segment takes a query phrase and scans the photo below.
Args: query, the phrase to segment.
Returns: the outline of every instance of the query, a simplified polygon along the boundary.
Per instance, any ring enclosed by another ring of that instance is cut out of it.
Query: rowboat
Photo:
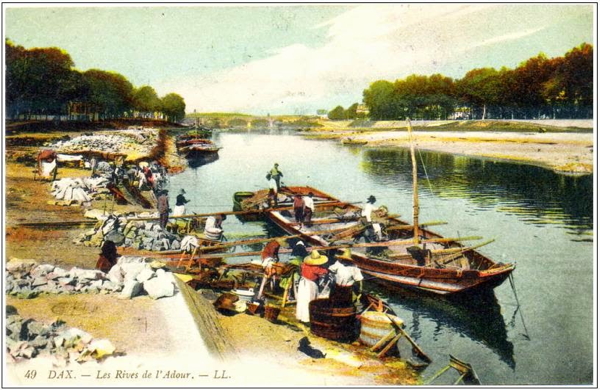
[[[335,248],[350,248],[353,261],[364,273],[372,277],[373,281],[383,284],[389,284],[419,291],[444,295],[458,295],[492,289],[503,283],[515,268],[515,264],[497,263],[476,250],[492,241],[470,247],[462,245],[469,237],[445,238],[427,228],[428,224],[420,224],[418,218],[418,198],[416,186],[416,166],[412,144],[411,153],[413,160],[414,210],[412,223],[387,214],[387,208],[382,207],[374,212],[370,224],[361,219],[362,208],[352,203],[343,202],[328,194],[310,187],[287,187],[287,191],[279,191],[278,209],[269,209],[265,202],[267,190],[259,191],[241,202],[241,209],[246,210],[263,206],[265,218],[290,235],[298,235],[312,246]],[[311,224],[295,222],[291,206],[295,194],[303,195],[313,191],[316,208]]]
[[[369,142],[363,140],[359,140],[351,138],[347,137],[349,138],[343,138],[340,142],[344,145],[353,145],[358,146],[365,145]]]
[[[221,148],[214,144],[211,140],[203,138],[191,138],[189,139],[185,139],[179,140],[176,144],[179,152],[186,155],[187,158],[194,158],[217,154],[220,149]]]

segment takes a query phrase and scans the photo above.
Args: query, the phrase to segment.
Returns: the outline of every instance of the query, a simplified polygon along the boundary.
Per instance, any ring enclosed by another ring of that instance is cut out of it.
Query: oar
[[[385,313],[388,317],[390,320],[393,327],[403,336],[407,338],[407,339],[413,347],[414,349],[421,358],[427,362],[431,364],[432,360],[419,346],[404,330],[401,325],[397,324],[391,316],[387,313]]]
[[[344,218],[342,215],[342,217],[334,218],[328,218],[312,220],[310,224],[330,224],[335,223],[356,221],[360,219],[360,217],[355,217],[353,216],[348,218]],[[388,216],[384,218],[388,219],[395,218],[401,215],[397,214]],[[296,226],[300,224],[301,223],[291,223],[291,225]],[[374,223],[376,223],[375,220]]]
[[[450,248],[437,250],[434,250],[431,252],[435,254],[440,253],[449,253],[454,254],[459,253],[459,254],[464,252],[476,249],[489,244],[495,241],[495,239],[492,239],[477,245],[469,247],[454,248]],[[463,239],[457,239],[457,241],[460,240],[464,240],[465,238],[461,238]],[[467,238],[465,239],[470,239],[472,237],[465,237]]]
[[[199,247],[199,250],[216,250],[234,246],[241,245],[264,242],[280,239],[288,239],[297,237],[322,235],[348,229],[345,227],[341,228],[326,230],[305,232],[301,234],[294,235],[288,236],[290,235],[276,237],[264,238],[247,240],[233,241],[228,242],[217,245],[209,246],[205,246]],[[176,251],[163,251],[150,255],[157,256],[162,256],[167,257],[171,255],[176,255],[182,253],[181,249]],[[147,256],[151,256],[145,253],[143,253]]]
[[[179,216],[169,216],[169,219],[194,218],[205,217],[222,214],[227,215],[240,215],[262,213],[273,211],[280,211],[293,210],[292,206],[287,207],[249,210],[235,211],[220,211],[208,213],[195,214],[191,214]],[[321,203],[315,202],[315,208],[325,207],[348,204],[347,202],[337,201],[329,201]],[[158,217],[143,217],[139,218],[128,218],[128,221],[139,221],[158,220]]]
[[[345,248],[362,247],[382,245],[388,246],[395,245],[399,243],[381,242],[383,243],[374,243],[352,244],[347,244],[328,246],[311,246],[306,249],[312,250],[328,250]],[[200,254],[199,258],[209,259],[214,258],[233,257],[252,256],[260,255],[263,251],[250,251],[248,252],[220,253],[201,255]],[[283,249],[278,252],[281,254],[287,253],[291,253],[293,251],[290,249]],[[465,251],[479,247],[480,246],[468,248],[463,248]],[[405,244],[408,243],[412,243],[412,241],[409,240],[405,241],[400,241]],[[429,242],[425,240],[421,242]],[[456,238],[451,240],[457,240]]]
[[[480,247],[488,244],[494,241],[494,239],[488,241],[478,245],[470,247],[449,248],[445,249],[432,250],[432,254],[439,254],[450,253],[452,256],[457,254],[459,255],[467,251],[476,249]],[[450,238],[443,238],[427,240],[422,240],[421,243],[427,243],[456,242],[470,240],[479,240],[483,237],[473,236],[472,237]],[[385,256],[390,259],[393,259],[405,257],[408,253],[392,253]],[[405,242],[410,244],[410,241]]]
[[[394,226],[390,226],[386,227],[386,230],[411,230],[415,227],[412,225],[392,225]],[[419,224],[419,227],[426,227],[431,226],[442,225],[447,224],[447,222],[441,221],[432,221],[434,222],[423,223]]]

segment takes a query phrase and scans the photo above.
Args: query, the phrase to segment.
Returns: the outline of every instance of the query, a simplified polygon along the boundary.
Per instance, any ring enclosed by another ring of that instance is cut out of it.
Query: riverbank
[[[115,295],[82,294],[68,295],[40,295],[31,299],[7,297],[6,304],[14,306],[22,317],[50,323],[59,318],[70,327],[75,327],[90,333],[96,338],[107,338],[117,347],[118,355],[107,359],[103,362],[63,368],[73,369],[80,380],[92,368],[113,373],[106,381],[90,380],[90,384],[97,386],[101,383],[124,384],[114,380],[116,370],[124,370],[139,377],[147,370],[171,369],[197,371],[197,361],[203,361],[212,378],[207,382],[198,381],[197,373],[194,380],[152,381],[129,380],[130,385],[166,383],[179,386],[222,385],[239,386],[290,386],[411,385],[419,382],[416,372],[396,359],[381,363],[372,356],[363,356],[359,361],[341,345],[314,336],[307,330],[293,324],[293,310],[285,309],[277,323],[243,313],[231,317],[218,313],[209,300],[204,300],[202,312],[182,298],[182,285],[175,297],[153,300],[147,296],[124,300]],[[72,242],[90,226],[66,226],[71,222],[82,221],[85,209],[121,212],[143,212],[139,206],[108,203],[104,200],[94,200],[87,206],[76,204],[64,207],[53,202],[48,181],[34,180],[30,158],[38,147],[25,146],[15,140],[13,146],[9,146],[5,169],[7,211],[5,260],[31,259],[43,264],[52,264],[68,270],[73,267],[94,269],[100,248],[77,245]],[[55,368],[50,360],[34,359],[10,365],[11,380],[23,385],[31,384],[46,385],[53,383],[48,377]],[[218,335],[229,340],[232,349],[223,361],[206,362],[205,345]],[[180,167],[172,139],[166,138],[162,144],[160,156],[172,171]],[[314,359],[297,350],[299,338],[309,337],[313,346],[329,354],[326,359]],[[77,178],[91,175],[89,169],[60,167],[58,178]],[[37,368],[41,374],[34,383],[23,376],[31,368]],[[214,370],[230,372],[231,380],[219,381],[213,377]],[[199,321],[210,312],[216,322],[207,325]],[[63,138],[66,134],[57,133],[44,139],[44,143],[56,138]],[[24,226],[20,224],[42,222],[46,227]]]
[[[594,167],[594,135],[590,128],[542,127],[537,123],[500,123],[496,122],[484,123],[480,122],[470,122],[467,126],[456,122],[452,124],[444,123],[430,123],[426,126],[418,122],[413,125],[415,145],[418,149],[423,150],[495,160],[508,161],[541,166],[559,173],[570,174],[592,174]],[[318,129],[305,133],[309,138],[340,140],[348,139],[367,143],[362,147],[399,147],[406,148],[410,146],[407,128],[378,127],[354,129],[341,124],[341,126]],[[402,126],[400,122],[393,122],[397,125]]]

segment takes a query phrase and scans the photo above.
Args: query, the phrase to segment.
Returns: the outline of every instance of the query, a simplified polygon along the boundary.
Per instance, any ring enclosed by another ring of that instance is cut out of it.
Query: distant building
[[[370,112],[368,106],[364,104],[359,104],[357,107],[356,112],[357,114],[361,114],[365,116],[367,116],[369,113]]]
[[[327,118],[328,110],[324,109],[319,109],[316,111],[317,115],[318,116],[323,118]]]

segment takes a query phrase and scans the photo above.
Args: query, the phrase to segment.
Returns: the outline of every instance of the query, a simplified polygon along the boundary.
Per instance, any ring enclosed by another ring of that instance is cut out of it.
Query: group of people
[[[274,276],[278,275],[279,251],[283,245],[290,245],[292,250],[290,257],[289,264],[299,264],[299,279],[297,287],[296,302],[296,318],[302,322],[309,322],[310,318],[309,307],[311,301],[318,299],[329,299],[334,307],[346,307],[353,304],[354,298],[358,298],[362,292],[362,284],[363,276],[359,268],[354,264],[350,250],[346,248],[341,251],[335,250],[328,251],[328,255],[322,253],[317,250],[308,251],[304,242],[300,240],[279,238],[268,242],[261,252],[261,259],[264,272],[263,279],[257,295],[261,300],[265,285],[269,280],[273,280]]]
[[[310,318],[309,304],[316,299],[329,299],[332,306],[345,307],[353,304],[354,296],[358,297],[362,292],[362,282],[364,278],[359,268],[353,263],[350,250],[345,248],[342,253],[335,253],[329,256],[314,250],[304,258],[300,268],[300,280],[298,286],[296,301],[296,318],[302,322],[309,322]]]

